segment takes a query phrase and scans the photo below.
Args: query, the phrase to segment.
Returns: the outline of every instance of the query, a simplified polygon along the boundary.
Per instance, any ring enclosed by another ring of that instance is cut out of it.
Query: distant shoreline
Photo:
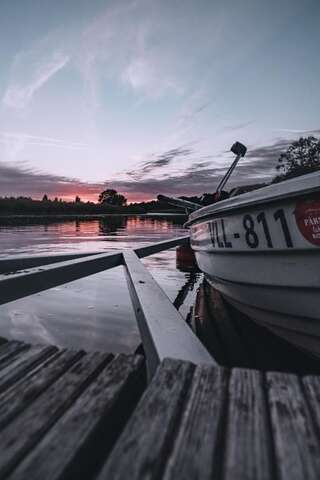
[[[88,202],[82,202],[78,196],[74,201],[64,201],[56,199],[55,200],[47,199],[45,195],[43,200],[36,200],[26,197],[0,197],[0,219],[10,219],[19,218],[21,219],[30,218],[34,219],[39,218],[59,218],[63,219],[72,218],[101,218],[107,216],[114,216],[149,215],[164,216],[168,214],[172,217],[173,215],[181,216],[184,214],[184,210],[168,204],[166,201],[152,200],[146,202],[136,203],[132,203],[128,205],[117,205],[106,201],[98,203]]]
[[[78,213],[72,214],[53,214],[55,213],[49,214],[0,214],[0,219],[23,218],[94,218],[94,217],[98,218],[112,216],[188,216],[184,213],[172,212],[156,212],[136,213],[114,213],[92,214],[82,214]]]
[[[0,226],[8,226],[34,224],[48,224],[62,222],[87,221],[98,220],[102,221],[109,218],[112,223],[117,219],[133,217],[138,217],[153,218],[151,217],[162,218],[188,218],[184,213],[165,213],[167,212],[159,213],[160,212],[153,213],[123,213],[89,214],[26,214],[0,215]]]

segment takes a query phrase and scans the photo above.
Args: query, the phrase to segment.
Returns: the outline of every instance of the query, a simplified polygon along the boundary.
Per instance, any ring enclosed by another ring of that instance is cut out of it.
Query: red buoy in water
[[[176,265],[177,269],[183,272],[198,272],[200,271],[197,265],[197,264],[194,252],[190,246],[191,245],[182,245],[176,248]]]

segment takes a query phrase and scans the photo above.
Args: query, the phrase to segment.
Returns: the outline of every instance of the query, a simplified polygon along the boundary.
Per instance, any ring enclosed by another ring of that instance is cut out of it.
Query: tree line
[[[100,193],[98,203],[90,202],[83,202],[79,196],[75,197],[74,201],[65,201],[56,197],[54,199],[50,199],[47,194],[44,194],[42,200],[35,200],[29,197],[20,196],[18,197],[0,197],[0,215],[94,215],[117,214],[142,214],[154,211],[170,212],[179,211],[173,207],[169,206],[164,202],[155,201],[127,204],[127,200],[123,195],[119,194],[114,190],[111,190],[112,194],[110,194],[110,189]]]
[[[153,201],[128,204],[126,197],[113,189],[107,189],[99,194],[98,203],[90,202],[83,202],[78,194],[73,201],[65,201],[56,197],[53,200],[48,198],[48,194],[44,194],[42,200],[35,200],[29,197],[8,197],[0,198],[0,215],[34,215],[38,214],[45,215],[58,215],[67,214],[74,215],[124,213],[127,214],[140,214],[159,211],[164,212],[173,212],[177,209],[161,201]],[[305,174],[314,172],[320,169],[320,140],[312,136],[307,137],[302,137],[290,145],[287,150],[280,155],[276,169],[276,174],[271,183],[276,183]],[[195,196],[191,197],[183,196],[184,199],[197,202],[200,202],[200,197]],[[204,194],[203,196],[211,194]]]
[[[302,175],[314,172],[320,169],[320,140],[311,135],[307,137],[302,137],[298,140],[293,142],[284,153],[280,155],[276,169],[279,173],[273,178],[273,183],[277,183],[282,181]]]
[[[119,213],[123,213],[123,207],[106,203],[83,202],[78,195],[74,201],[66,201],[57,198],[53,199],[48,198],[48,194],[44,194],[42,200],[35,200],[29,197],[25,197],[21,196],[17,197],[6,197],[0,198],[0,215],[34,215],[38,214],[43,215],[81,215],[94,214],[98,215],[102,214]],[[130,213],[144,213],[135,207],[130,208]]]

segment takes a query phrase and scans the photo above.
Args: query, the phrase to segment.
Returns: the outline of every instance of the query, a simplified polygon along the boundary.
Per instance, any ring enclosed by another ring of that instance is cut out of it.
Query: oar
[[[235,168],[240,158],[245,156],[247,150],[246,146],[242,144],[239,142],[235,142],[232,146],[230,150],[237,156],[222,179],[219,184],[216,190],[215,195],[218,196],[223,189]]]
[[[232,146],[230,150],[237,156],[220,182],[217,188],[215,193],[213,195],[216,201],[218,200],[221,192],[226,184],[237,164],[241,157],[243,157],[246,153],[247,149],[244,145],[239,142],[235,142]],[[183,208],[188,212],[197,210],[203,206],[203,205],[197,203],[184,200],[179,198],[173,197],[168,197],[164,195],[158,195],[158,201],[165,201],[169,204]]]
[[[187,211],[194,211],[202,207],[202,205],[194,202],[189,201],[174,197],[170,197],[163,195],[159,194],[156,198],[160,201],[164,201],[171,205],[177,206],[178,207],[183,208]]]

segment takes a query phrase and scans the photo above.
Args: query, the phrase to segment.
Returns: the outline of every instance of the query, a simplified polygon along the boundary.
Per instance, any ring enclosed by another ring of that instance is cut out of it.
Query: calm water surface
[[[126,284],[123,266],[87,277],[5,305],[0,307],[0,336],[33,342],[56,344],[61,346],[118,352],[132,351],[141,343]],[[106,216],[99,218],[46,220],[42,219],[23,219],[8,222],[0,227],[1,258],[20,255],[43,254],[89,251],[113,251],[118,249],[133,248],[177,236],[186,235],[186,230],[182,227],[185,217],[135,216]],[[200,278],[198,274],[183,272],[176,267],[176,253],[174,249],[145,258],[144,262],[171,300],[175,302],[185,319],[192,305]]]

